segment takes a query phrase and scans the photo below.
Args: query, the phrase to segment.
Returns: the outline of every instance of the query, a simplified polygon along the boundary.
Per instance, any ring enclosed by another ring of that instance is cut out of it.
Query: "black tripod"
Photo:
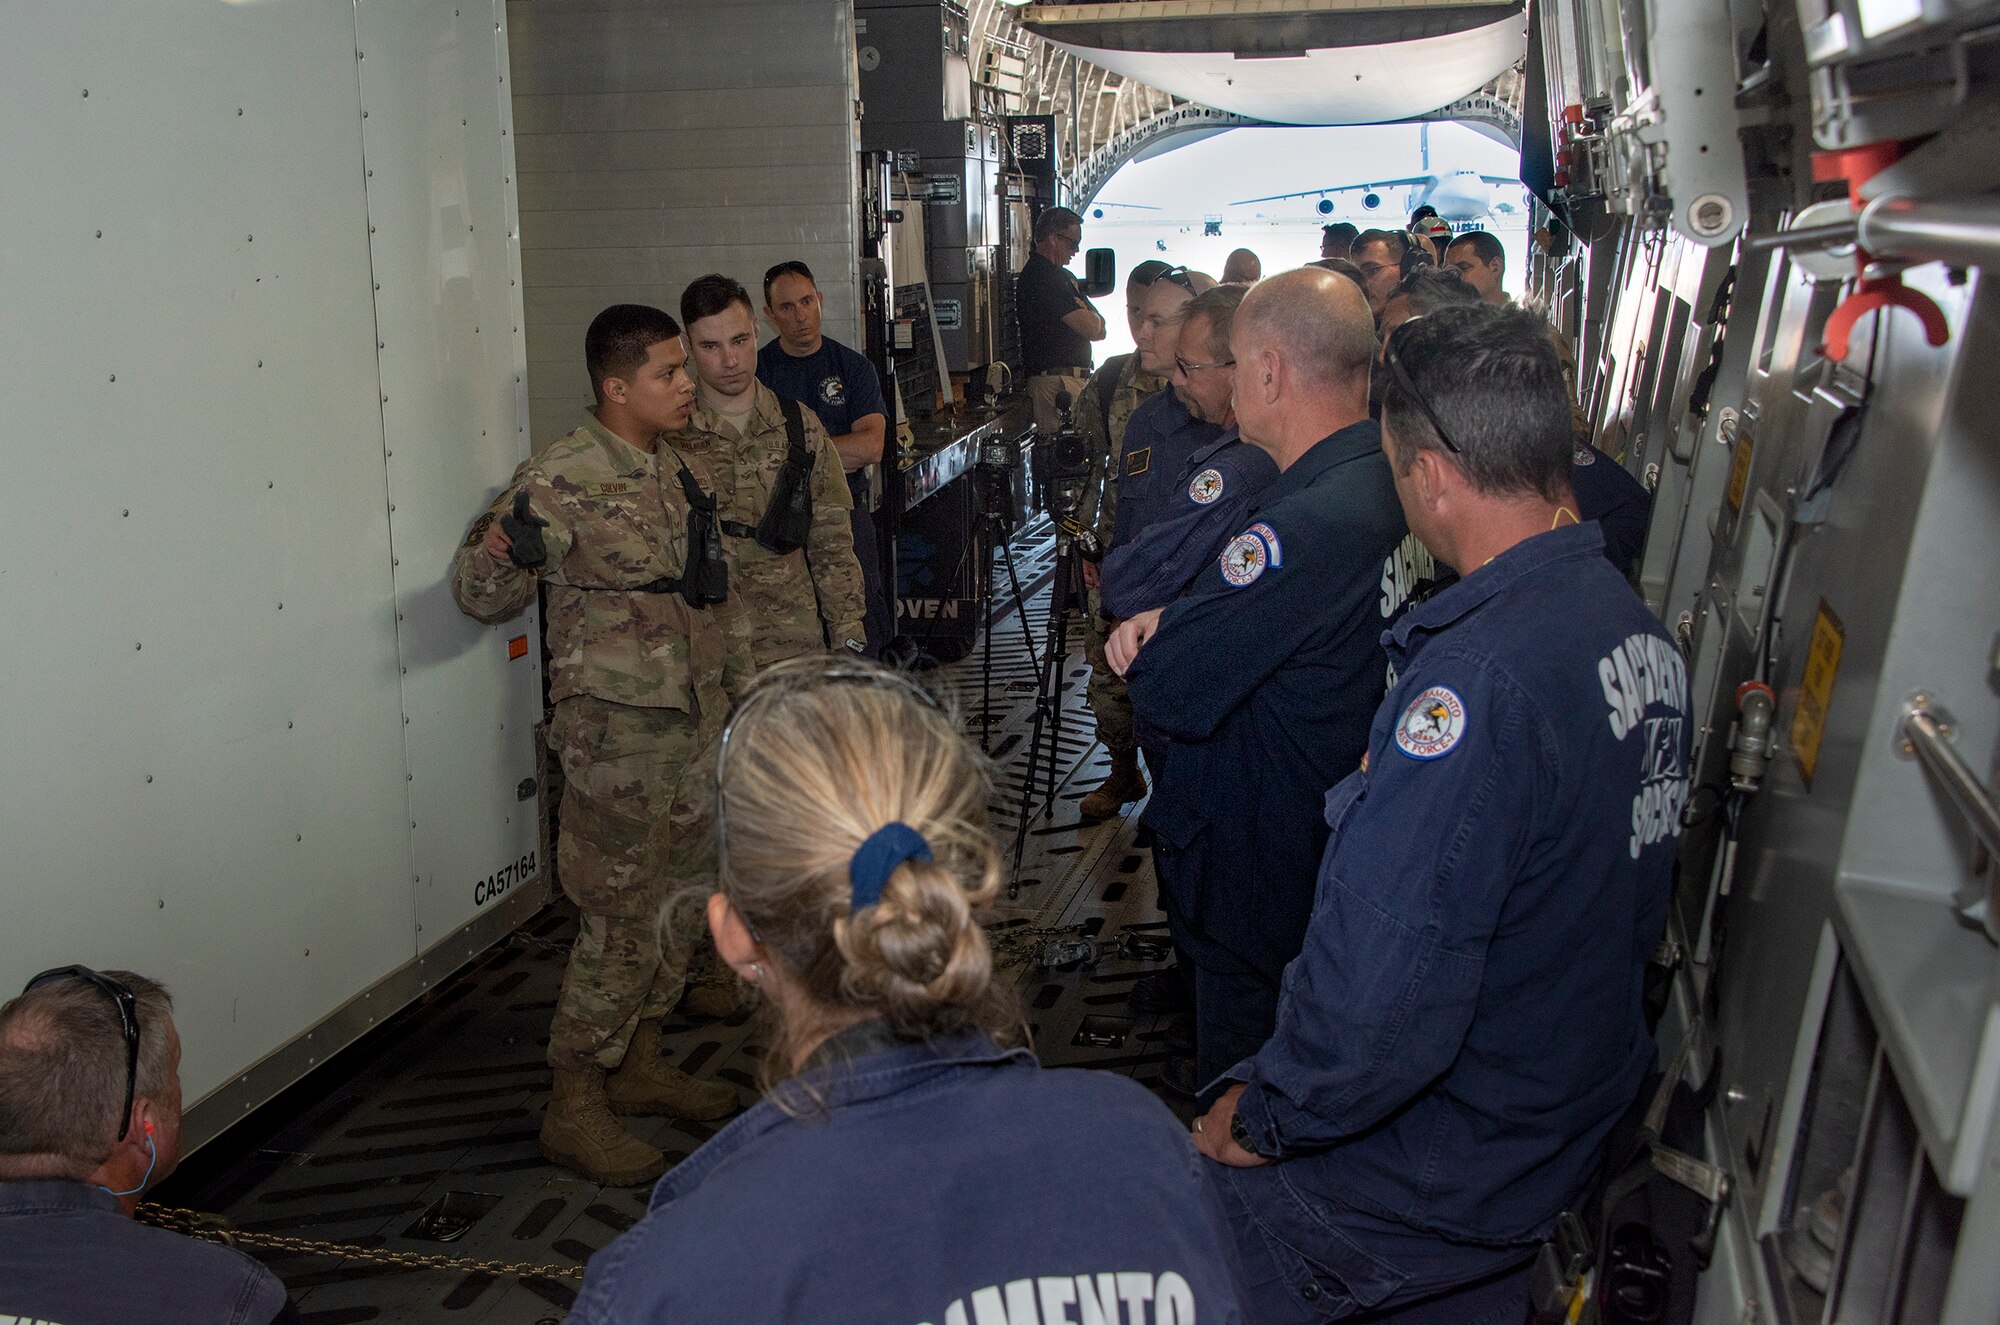
[[[1045,646],[1040,659],[1036,660],[1037,692],[1029,745],[1029,758],[1021,790],[1010,896],[1016,895],[1037,778],[1042,769],[1042,736],[1045,729],[1049,732],[1043,817],[1052,817],[1056,793],[1059,745],[1062,728],[1068,617],[1078,573],[1078,551],[1075,538],[1064,531],[1065,518],[1056,518],[1056,557]],[[1021,607],[1025,629],[1025,602]]]
[[[1012,519],[1006,486],[1012,470],[994,471],[983,465],[974,473],[979,486],[981,508],[973,540],[981,560],[982,586],[981,609],[987,618],[983,623],[981,650],[982,699],[981,714],[981,751],[991,755],[991,702],[993,614],[995,561],[994,552],[997,547],[1014,599],[1032,671],[1040,675],[1041,663],[1026,615],[1026,602],[1010,542]]]

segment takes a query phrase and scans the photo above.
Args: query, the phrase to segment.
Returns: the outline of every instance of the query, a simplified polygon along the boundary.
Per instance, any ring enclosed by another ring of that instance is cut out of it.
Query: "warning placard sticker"
[[[1795,715],[1791,727],[1790,744],[1806,785],[1810,788],[1815,774],[1844,642],[1844,627],[1823,599],[1819,605],[1808,649]]]
[[[1739,429],[1735,444],[1726,498],[1733,513],[1742,510],[1754,453],[1754,440],[1747,428]]]

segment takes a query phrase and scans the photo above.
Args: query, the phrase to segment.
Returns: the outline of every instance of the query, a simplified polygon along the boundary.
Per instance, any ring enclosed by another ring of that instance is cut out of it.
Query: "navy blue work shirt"
[[[1158,514],[1105,556],[1100,567],[1100,600],[1107,614],[1123,620],[1172,602],[1212,565],[1230,536],[1244,528],[1254,502],[1278,475],[1275,463],[1262,449],[1242,441],[1234,427],[1190,455]]]
[[[1422,547],[1409,537],[1377,425],[1365,419],[1318,442],[1263,491],[1244,526],[1187,595],[1168,606],[1126,675],[1142,738],[1173,741],[1142,820],[1191,864],[1162,885],[1198,965],[1209,943],[1277,980],[1303,938],[1326,829],[1318,814],[1325,790],[1357,766],[1388,677],[1381,632],[1400,610],[1413,580],[1399,571]]]
[[[1603,555],[1599,529],[1585,523],[1532,537],[1409,612],[1388,634],[1399,678],[1373,721],[1366,764],[1325,796],[1330,832],[1305,948],[1284,974],[1276,1030],[1264,1048],[1225,1075],[1246,1083],[1236,1108],[1259,1152],[1278,1158],[1288,1186],[1336,1228],[1349,1207],[1445,1238],[1491,1245],[1540,1241],[1597,1168],[1607,1133],[1635,1097],[1655,1053],[1642,1013],[1643,969],[1664,933],[1676,836],[1688,788],[1689,697],[1683,656]]]
[[[282,1284],[269,1270],[243,1252],[134,1222],[105,1189],[82,1181],[0,1182],[0,1320],[44,1321],[70,1325],[260,1325],[297,1319]]]
[[[877,370],[863,354],[823,336],[819,349],[809,356],[792,356],[776,338],[759,349],[757,377],[763,385],[812,409],[831,437],[851,433],[856,420],[871,414],[888,414]],[[845,474],[851,490],[858,495],[868,491],[865,469],[855,469]]]
[[[572,1325],[649,1325],[664,1321],[811,1321],[818,1325],[957,1325],[993,1321],[1240,1321],[1219,1207],[1185,1129],[1143,1086],[1104,1072],[1041,1069],[1027,1050],[1004,1051],[976,1032],[938,1044],[885,1046],[812,1076],[825,1108],[790,1117],[769,1099],[755,1105],[660,1180],[644,1219],[591,1259]]]
[[[1128,541],[1164,513],[1179,490],[1178,480],[1189,457],[1222,435],[1220,426],[1196,419],[1171,389],[1160,391],[1139,405],[1129,418],[1123,438],[1111,545],[1114,549]]]
[[[1602,528],[1606,557],[1628,580],[1644,550],[1650,520],[1652,493],[1622,465],[1596,447],[1581,443],[1575,447],[1571,479],[1581,521],[1596,521]]]

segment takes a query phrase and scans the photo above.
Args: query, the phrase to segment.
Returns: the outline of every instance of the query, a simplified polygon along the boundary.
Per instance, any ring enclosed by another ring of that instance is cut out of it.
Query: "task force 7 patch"
[[[1283,566],[1282,550],[1278,535],[1274,528],[1264,521],[1251,525],[1249,532],[1259,536],[1265,544],[1271,566],[1275,568]]]
[[[1435,759],[1449,753],[1459,742],[1465,730],[1466,712],[1463,702],[1453,690],[1443,686],[1434,686],[1425,690],[1411,702],[1397,723],[1395,738],[1398,748],[1408,756],[1423,760]]]
[[[1271,556],[1263,539],[1255,533],[1247,531],[1234,537],[1225,548],[1220,558],[1220,570],[1226,582],[1234,587],[1245,587],[1260,577],[1271,562]]]
[[[1223,495],[1225,485],[1223,475],[1218,469],[1208,468],[1195,475],[1188,488],[1188,498],[1196,505],[1205,506],[1212,503]]]

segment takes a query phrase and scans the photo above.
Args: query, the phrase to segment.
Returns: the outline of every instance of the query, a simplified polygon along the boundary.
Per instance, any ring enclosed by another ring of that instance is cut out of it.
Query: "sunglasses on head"
[[[1408,319],[1392,333],[1384,344],[1384,361],[1400,388],[1410,397],[1448,451],[1455,455],[1463,456],[1463,449],[1453,441],[1425,396],[1416,386],[1401,362],[1396,349],[1396,340],[1408,326],[1422,319],[1421,315]]]
[[[830,684],[866,685],[902,691],[934,711],[943,711],[936,697],[903,674],[884,667],[809,660],[805,665],[789,667],[781,663],[760,675],[730,714],[717,741],[715,772],[715,831],[717,846],[717,879],[720,886],[728,878],[727,853],[728,836],[725,813],[725,785],[730,745],[741,723],[754,710],[768,706],[775,696],[803,691]],[[752,928],[751,936],[761,942],[763,937]]]
[[[130,1116],[136,1088],[136,1070],[140,1041],[140,1032],[136,996],[122,984],[85,965],[70,965],[45,971],[32,978],[23,989],[24,993],[63,979],[76,979],[92,985],[100,990],[111,1000],[119,1015],[126,1048],[127,1081],[117,1140],[123,1141],[130,1130]]]

